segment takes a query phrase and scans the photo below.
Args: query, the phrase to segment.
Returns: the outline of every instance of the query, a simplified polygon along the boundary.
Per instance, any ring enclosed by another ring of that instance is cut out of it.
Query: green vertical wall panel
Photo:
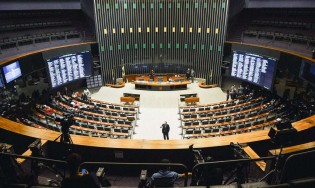
[[[207,82],[220,84],[221,80],[221,68],[223,53],[223,48],[226,30],[227,8],[229,5],[229,0],[171,0],[167,1],[163,0],[147,0],[143,1],[135,0],[122,1],[112,0],[94,0],[96,8],[94,10],[96,21],[97,41],[100,46],[100,61],[106,63],[101,63],[102,77],[104,83],[112,82],[112,70],[115,70],[115,76],[121,76],[120,71],[116,71],[114,67],[118,67],[122,59],[127,63],[133,62],[135,57],[141,61],[145,59],[158,57],[163,53],[163,61],[171,63],[181,62],[186,67],[193,67],[196,71],[196,76],[207,79]],[[142,69],[128,69],[125,74],[142,74],[147,73]],[[214,33],[216,28],[219,28],[219,34]],[[138,28],[141,28],[142,32],[138,33]],[[189,28],[192,28],[193,32],[189,33]],[[211,33],[206,33],[208,27]],[[104,29],[109,33],[104,35]],[[168,32],[163,32],[165,27]],[[172,32],[174,27],[177,32]],[[147,27],[151,29],[147,33]],[[115,28],[116,34],[112,33]],[[121,32],[124,27],[124,33]],[[199,33],[199,27],[202,32]],[[111,53],[103,53],[109,51]],[[158,32],[155,31],[158,27]],[[183,27],[183,32],[180,31]]]

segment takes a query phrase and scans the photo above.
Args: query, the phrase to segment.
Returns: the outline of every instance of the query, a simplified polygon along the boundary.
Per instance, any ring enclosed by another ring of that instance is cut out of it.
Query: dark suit
[[[167,123],[163,123],[165,124],[162,124],[162,131],[164,139],[165,140],[169,140],[169,134],[170,128],[168,124]]]

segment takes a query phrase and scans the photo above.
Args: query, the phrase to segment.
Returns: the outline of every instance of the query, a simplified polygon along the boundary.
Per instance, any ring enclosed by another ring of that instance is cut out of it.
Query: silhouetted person
[[[174,183],[179,177],[183,177],[185,175],[183,174],[178,174],[177,172],[173,171],[171,171],[169,166],[163,166],[163,168],[159,171],[155,173],[151,176],[150,186],[153,187],[173,187]],[[169,164],[170,162],[171,161],[167,159],[163,159],[162,158],[161,163],[164,163]]]
[[[165,140],[169,140],[169,135],[170,127],[167,123],[166,120],[164,124],[161,125],[163,126],[161,126],[164,139]]]
[[[227,90],[227,96],[226,101],[228,101],[230,97],[230,92],[231,91]]]
[[[150,75],[150,80],[151,78],[153,82],[154,81],[154,77],[155,75],[154,70],[151,70]]]
[[[102,186],[101,185],[96,176],[97,175],[88,172],[86,171],[83,175],[80,171],[79,173],[79,166],[81,162],[81,157],[80,155],[76,153],[73,153],[69,155],[67,160],[70,174],[70,177],[66,178],[62,181],[61,186],[63,188],[73,188],[75,187],[80,188],[99,188]]]
[[[189,80],[190,78],[190,76],[191,72],[189,67],[186,72],[186,79]]]

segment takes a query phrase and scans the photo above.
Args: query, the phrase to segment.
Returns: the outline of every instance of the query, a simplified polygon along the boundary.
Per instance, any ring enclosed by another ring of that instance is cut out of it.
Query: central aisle
[[[179,118],[178,109],[180,94],[190,94],[197,93],[200,100],[200,104],[206,104],[218,102],[226,100],[226,94],[219,88],[215,88],[207,89],[199,88],[197,83],[189,84],[187,90],[171,91],[154,91],[134,90],[134,84],[127,83],[124,88],[118,88],[102,87],[97,91],[93,91],[92,98],[108,102],[116,103],[120,103],[120,97],[123,96],[123,93],[127,93],[140,94],[140,111],[139,118],[140,118],[137,122],[137,126],[135,129],[135,133],[132,139],[160,140],[164,139],[160,127],[166,120],[170,126],[170,131],[169,135],[170,139],[182,139],[180,124]]]

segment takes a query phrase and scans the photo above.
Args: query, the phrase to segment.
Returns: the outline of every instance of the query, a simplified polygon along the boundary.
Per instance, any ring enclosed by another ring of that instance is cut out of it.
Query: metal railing
[[[89,166],[99,167],[102,166],[122,166],[124,167],[129,166],[146,167],[151,167],[158,166],[163,167],[167,166],[172,167],[177,167],[184,170],[184,175],[185,173],[184,180],[184,185],[186,188],[188,181],[188,169],[184,164],[176,163],[129,163],[111,162],[85,162],[80,164],[80,169],[82,169],[82,167]]]
[[[66,172],[67,163],[66,161],[50,159],[38,157],[26,156],[19,155],[15,154],[0,152],[0,157],[5,156],[11,157],[14,158],[20,158],[32,161],[37,161],[50,163],[57,164],[61,164],[63,168],[63,174],[60,175],[64,176],[61,178],[65,178]],[[32,165],[31,167],[31,172],[32,170]]]
[[[198,176],[198,170],[200,169],[204,170],[206,168],[204,167],[213,168],[222,167],[228,165],[237,165],[242,164],[241,166],[244,164],[249,164],[252,162],[263,161],[267,161],[271,160],[272,162],[276,160],[276,156],[272,156],[270,157],[265,157],[254,159],[239,159],[233,160],[217,161],[200,163],[195,165],[192,169],[192,177],[196,177],[196,173]],[[227,181],[227,179],[225,182],[226,185]],[[266,173],[268,173],[267,171]]]

